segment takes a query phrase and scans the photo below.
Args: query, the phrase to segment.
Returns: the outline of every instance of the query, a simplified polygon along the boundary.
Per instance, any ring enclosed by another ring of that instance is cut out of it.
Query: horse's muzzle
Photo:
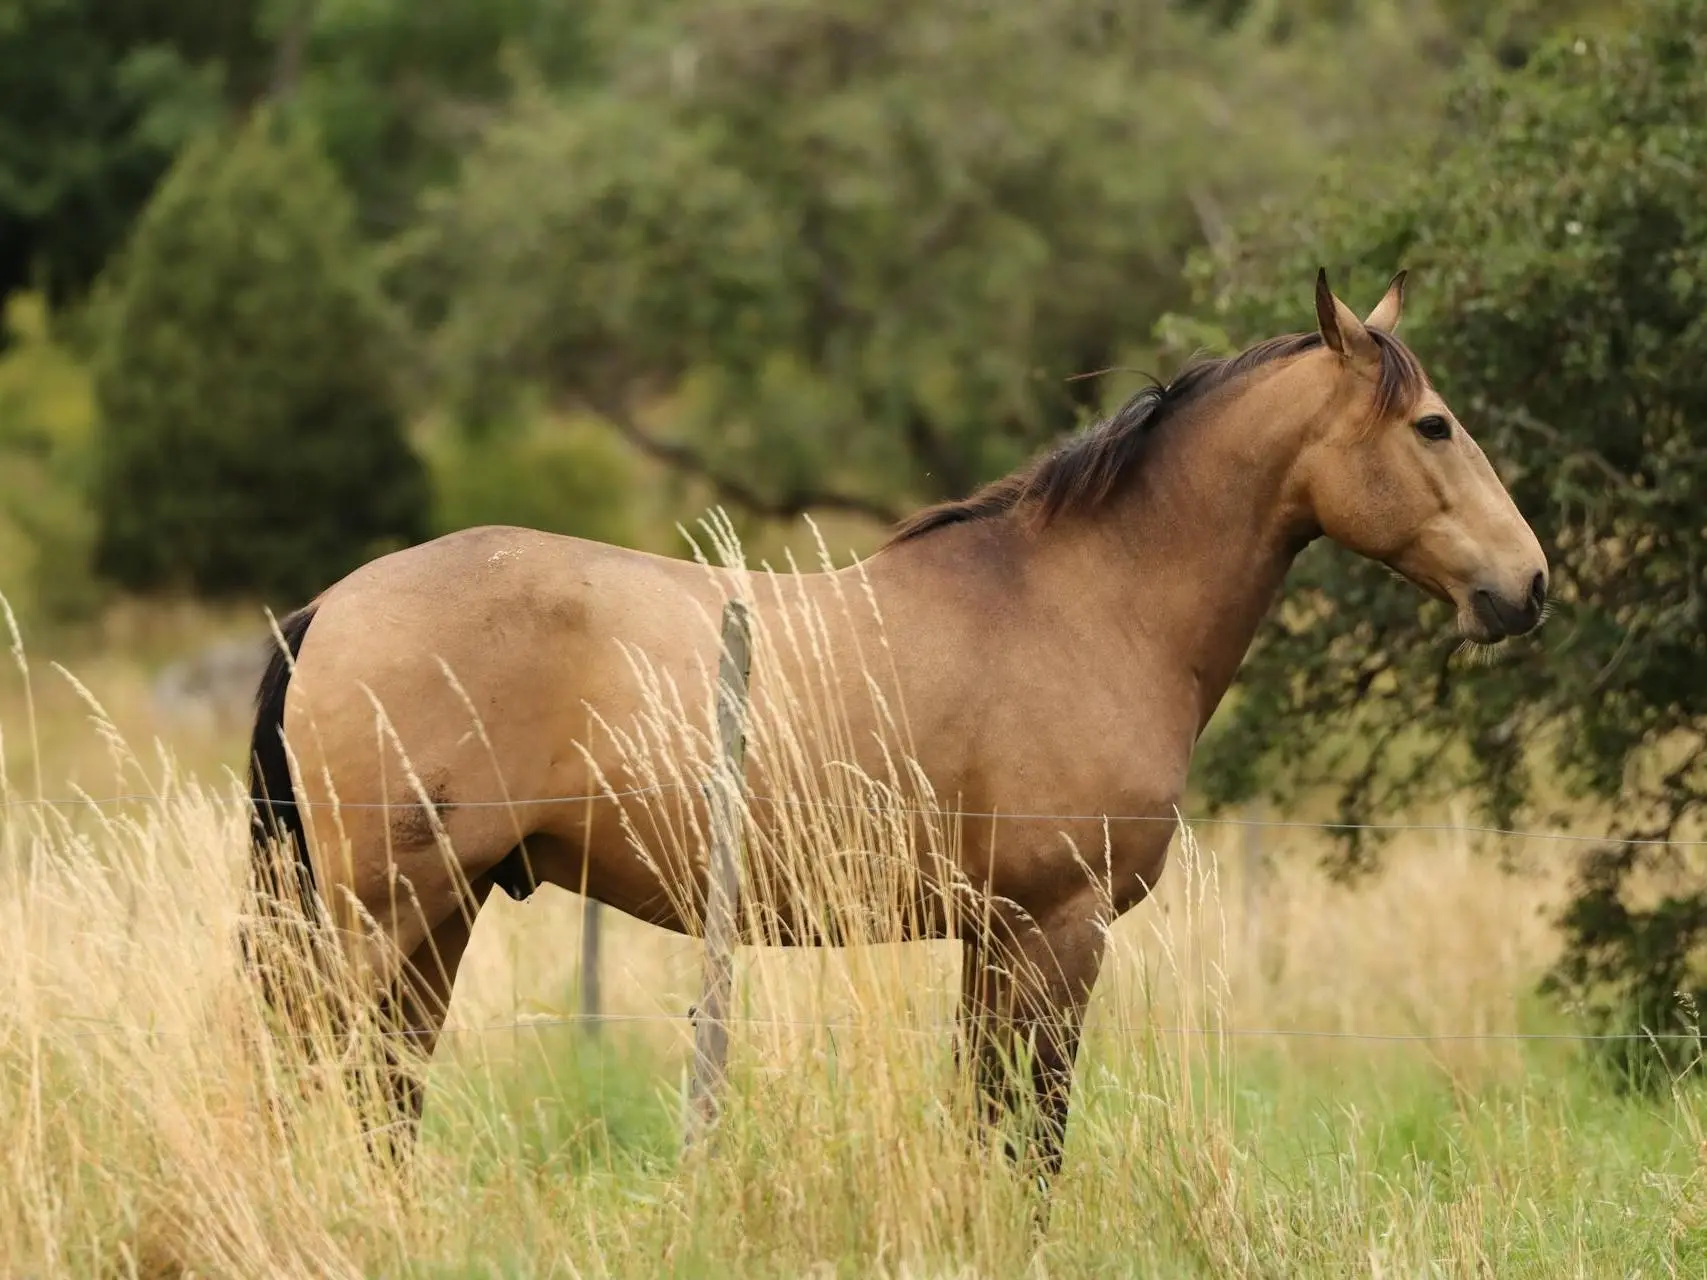
[[[1504,593],[1479,587],[1472,591],[1471,606],[1476,620],[1486,633],[1486,639],[1493,641],[1525,634],[1535,629],[1540,623],[1546,598],[1546,577],[1539,571],[1533,575],[1522,598],[1514,598]]]

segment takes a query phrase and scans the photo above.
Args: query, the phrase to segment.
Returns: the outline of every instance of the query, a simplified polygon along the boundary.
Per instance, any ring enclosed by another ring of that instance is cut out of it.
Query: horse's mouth
[[[1479,624],[1467,627],[1461,625],[1460,630],[1463,639],[1469,644],[1483,648],[1494,648],[1505,644],[1510,637],[1508,633],[1489,630]]]
[[[1513,634],[1502,628],[1491,626],[1471,603],[1460,600],[1454,593],[1437,580],[1425,574],[1405,571],[1386,560],[1381,564],[1395,577],[1432,598],[1451,607],[1454,612],[1456,629],[1463,643],[1481,648],[1494,648],[1504,643]]]

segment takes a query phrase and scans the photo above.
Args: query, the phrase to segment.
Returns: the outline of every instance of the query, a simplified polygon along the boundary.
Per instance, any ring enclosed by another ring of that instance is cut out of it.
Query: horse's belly
[[[780,826],[756,816],[740,849],[738,918],[744,942],[755,945],[828,946],[941,938],[951,935],[950,875],[930,875],[931,866],[948,867],[899,834],[860,843],[835,824],[804,818]],[[529,838],[528,849],[535,878],[591,897],[650,924],[695,937],[702,933],[708,896],[708,828],[702,803],[684,804],[671,788],[620,797],[556,815],[548,832]]]

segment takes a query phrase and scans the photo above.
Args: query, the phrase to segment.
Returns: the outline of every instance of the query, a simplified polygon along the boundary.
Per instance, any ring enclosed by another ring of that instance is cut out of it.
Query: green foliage
[[[390,232],[407,222],[422,183],[448,178],[475,122],[509,95],[511,57],[523,59],[554,85],[572,81],[590,65],[592,34],[606,6],[529,0],[197,0],[0,0],[0,295],[33,283],[46,288],[56,303],[81,295],[100,271],[182,147],[266,96],[313,122],[356,198],[362,227]]]
[[[25,284],[43,285],[55,301],[83,293],[120,241],[180,146],[223,116],[226,94],[244,96],[263,73],[268,55],[255,30],[256,0],[8,0],[0,0],[0,297]]]
[[[1220,800],[1250,792],[1265,768],[1292,784],[1336,763],[1306,749],[1313,738],[1352,723],[1362,764],[1341,791],[1347,819],[1365,819],[1428,790],[1473,786],[1502,823],[1537,808],[1532,764],[1545,757],[1549,784],[1612,802],[1629,837],[1667,838],[1700,816],[1707,793],[1707,575],[1702,553],[1707,488],[1707,213],[1699,177],[1706,169],[1707,9],[1696,0],[1643,0],[1626,35],[1561,38],[1515,75],[1477,69],[1466,76],[1445,129],[1406,183],[1374,193],[1351,177],[1319,195],[1301,215],[1255,217],[1235,244],[1198,262],[1198,280],[1213,323],[1245,339],[1309,324],[1300,286],[1325,262],[1346,296],[1372,298],[1398,264],[1414,270],[1406,332],[1450,402],[1496,462],[1550,556],[1556,613],[1535,642],[1509,646],[1485,667],[1452,663],[1442,643],[1444,611],[1372,567],[1325,548],[1303,557],[1290,585],[1290,608],[1259,637],[1235,707],[1201,775]],[[1628,844],[1591,855],[1565,922],[1570,946],[1554,985],[1585,1000],[1607,1026],[1680,1026],[1675,994],[1706,998],[1707,889],[1658,847]],[[1667,872],[1658,906],[1638,906],[1630,886],[1656,870]],[[1396,747],[1408,736],[1411,758],[1396,765]]]
[[[571,94],[529,91],[492,127],[405,245],[401,276],[463,398],[485,411],[516,387],[541,383],[592,408],[670,466],[711,476],[722,497],[782,517],[813,507],[890,517],[913,501],[960,493],[1013,465],[1095,406],[1101,384],[1068,379],[1113,365],[1143,346],[1158,313],[1182,300],[1180,263],[1187,248],[1219,233],[1224,209],[1293,182],[1331,148],[1362,152],[1382,129],[1426,103],[1431,75],[1390,76],[1396,61],[1416,70],[1411,45],[1349,23],[1332,58],[1320,33],[1279,45],[1243,25],[1224,30],[1160,2],[1114,7],[1097,0],[919,5],[892,0],[718,0],[631,24],[598,86]],[[670,399],[667,431],[647,417],[661,395]],[[1347,100],[1385,79],[1374,100]]]
[[[5,307],[5,352],[0,357],[0,591],[18,614],[30,621],[65,622],[85,619],[100,601],[100,591],[91,567],[95,523],[87,499],[91,465],[91,439],[94,417],[93,395],[87,368],[53,334],[44,300],[37,294],[15,294]]]
[[[1439,56],[1458,57],[1468,48],[1489,52],[1506,66],[1521,66],[1560,23],[1615,17],[1623,7],[1618,0],[1441,0],[1429,7],[1436,29],[1419,33],[1419,44]],[[1399,0],[1259,0],[1179,0],[1181,8],[1203,13],[1221,22],[1262,21],[1281,39],[1299,27],[1314,22],[1343,23],[1357,14],[1415,26],[1418,7]]]
[[[127,588],[188,588],[209,596],[262,592],[280,602],[299,602],[373,553],[426,534],[428,496],[423,469],[404,440],[389,325],[354,233],[349,202],[310,138],[300,132],[281,136],[264,115],[234,138],[199,142],[178,162],[141,219],[105,307],[97,389],[101,409],[98,566]]]
[[[632,460],[608,434],[586,421],[561,421],[535,417],[498,432],[443,431],[423,449],[433,482],[435,532],[443,533],[486,524],[507,524],[622,544],[632,543],[635,536],[630,503],[635,484]]]
[[[329,155],[356,198],[363,227],[385,234],[407,225],[422,185],[453,178],[459,153],[479,121],[510,96],[512,59],[552,85],[572,83],[587,73],[593,56],[590,29],[601,5],[550,0],[370,0],[321,0],[313,6],[302,52],[305,64],[294,105],[318,127]]]

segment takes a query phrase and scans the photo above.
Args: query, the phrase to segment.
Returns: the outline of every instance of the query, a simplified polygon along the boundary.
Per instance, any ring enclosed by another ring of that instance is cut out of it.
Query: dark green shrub
[[[198,142],[179,160],[140,220],[103,307],[96,390],[100,412],[97,565],[104,574],[133,590],[183,589],[207,596],[258,594],[289,603],[305,598],[373,554],[426,536],[429,498],[424,469],[406,443],[386,314],[356,234],[348,198],[309,135],[283,132],[262,116],[237,135]]]
[[[1480,796],[1493,823],[1551,825],[1554,796],[1588,797],[1613,814],[1614,840],[1581,858],[1575,898],[1561,920],[1567,946],[1548,984],[1610,1034],[1649,1030],[1681,1036],[1662,1060],[1651,1041],[1604,1041],[1625,1079],[1655,1081],[1700,1059],[1693,1019],[1707,996],[1707,887],[1699,862],[1666,841],[1698,834],[1707,808],[1707,582],[1702,513],[1707,507],[1707,137],[1707,10],[1696,0],[1641,0],[1623,32],[1565,34],[1514,75],[1484,68],[1465,75],[1448,126],[1402,182],[1367,183],[1354,173],[1293,214],[1264,210],[1198,267],[1204,325],[1182,327],[1194,339],[1217,328],[1238,341],[1307,324],[1297,285],[1327,263],[1343,296],[1373,301],[1396,266],[1410,267],[1414,289],[1403,330],[1458,413],[1498,465],[1550,557],[1554,618],[1532,641],[1507,646],[1484,664],[1450,662],[1447,611],[1372,566],[1324,546],[1305,553],[1288,584],[1292,601],[1311,605],[1276,615],[1243,668],[1239,702],[1201,758],[1198,776],[1216,800],[1238,801],[1267,773],[1281,787],[1314,781],[1323,742],[1351,737],[1364,761],[1339,771],[1345,819],[1375,822],[1414,799],[1461,788]]]
[[[629,545],[635,533],[631,507],[636,482],[632,461],[608,432],[591,422],[531,420],[504,429],[478,432],[448,430],[423,448],[432,476],[435,532],[442,533],[480,525],[505,524]]]

